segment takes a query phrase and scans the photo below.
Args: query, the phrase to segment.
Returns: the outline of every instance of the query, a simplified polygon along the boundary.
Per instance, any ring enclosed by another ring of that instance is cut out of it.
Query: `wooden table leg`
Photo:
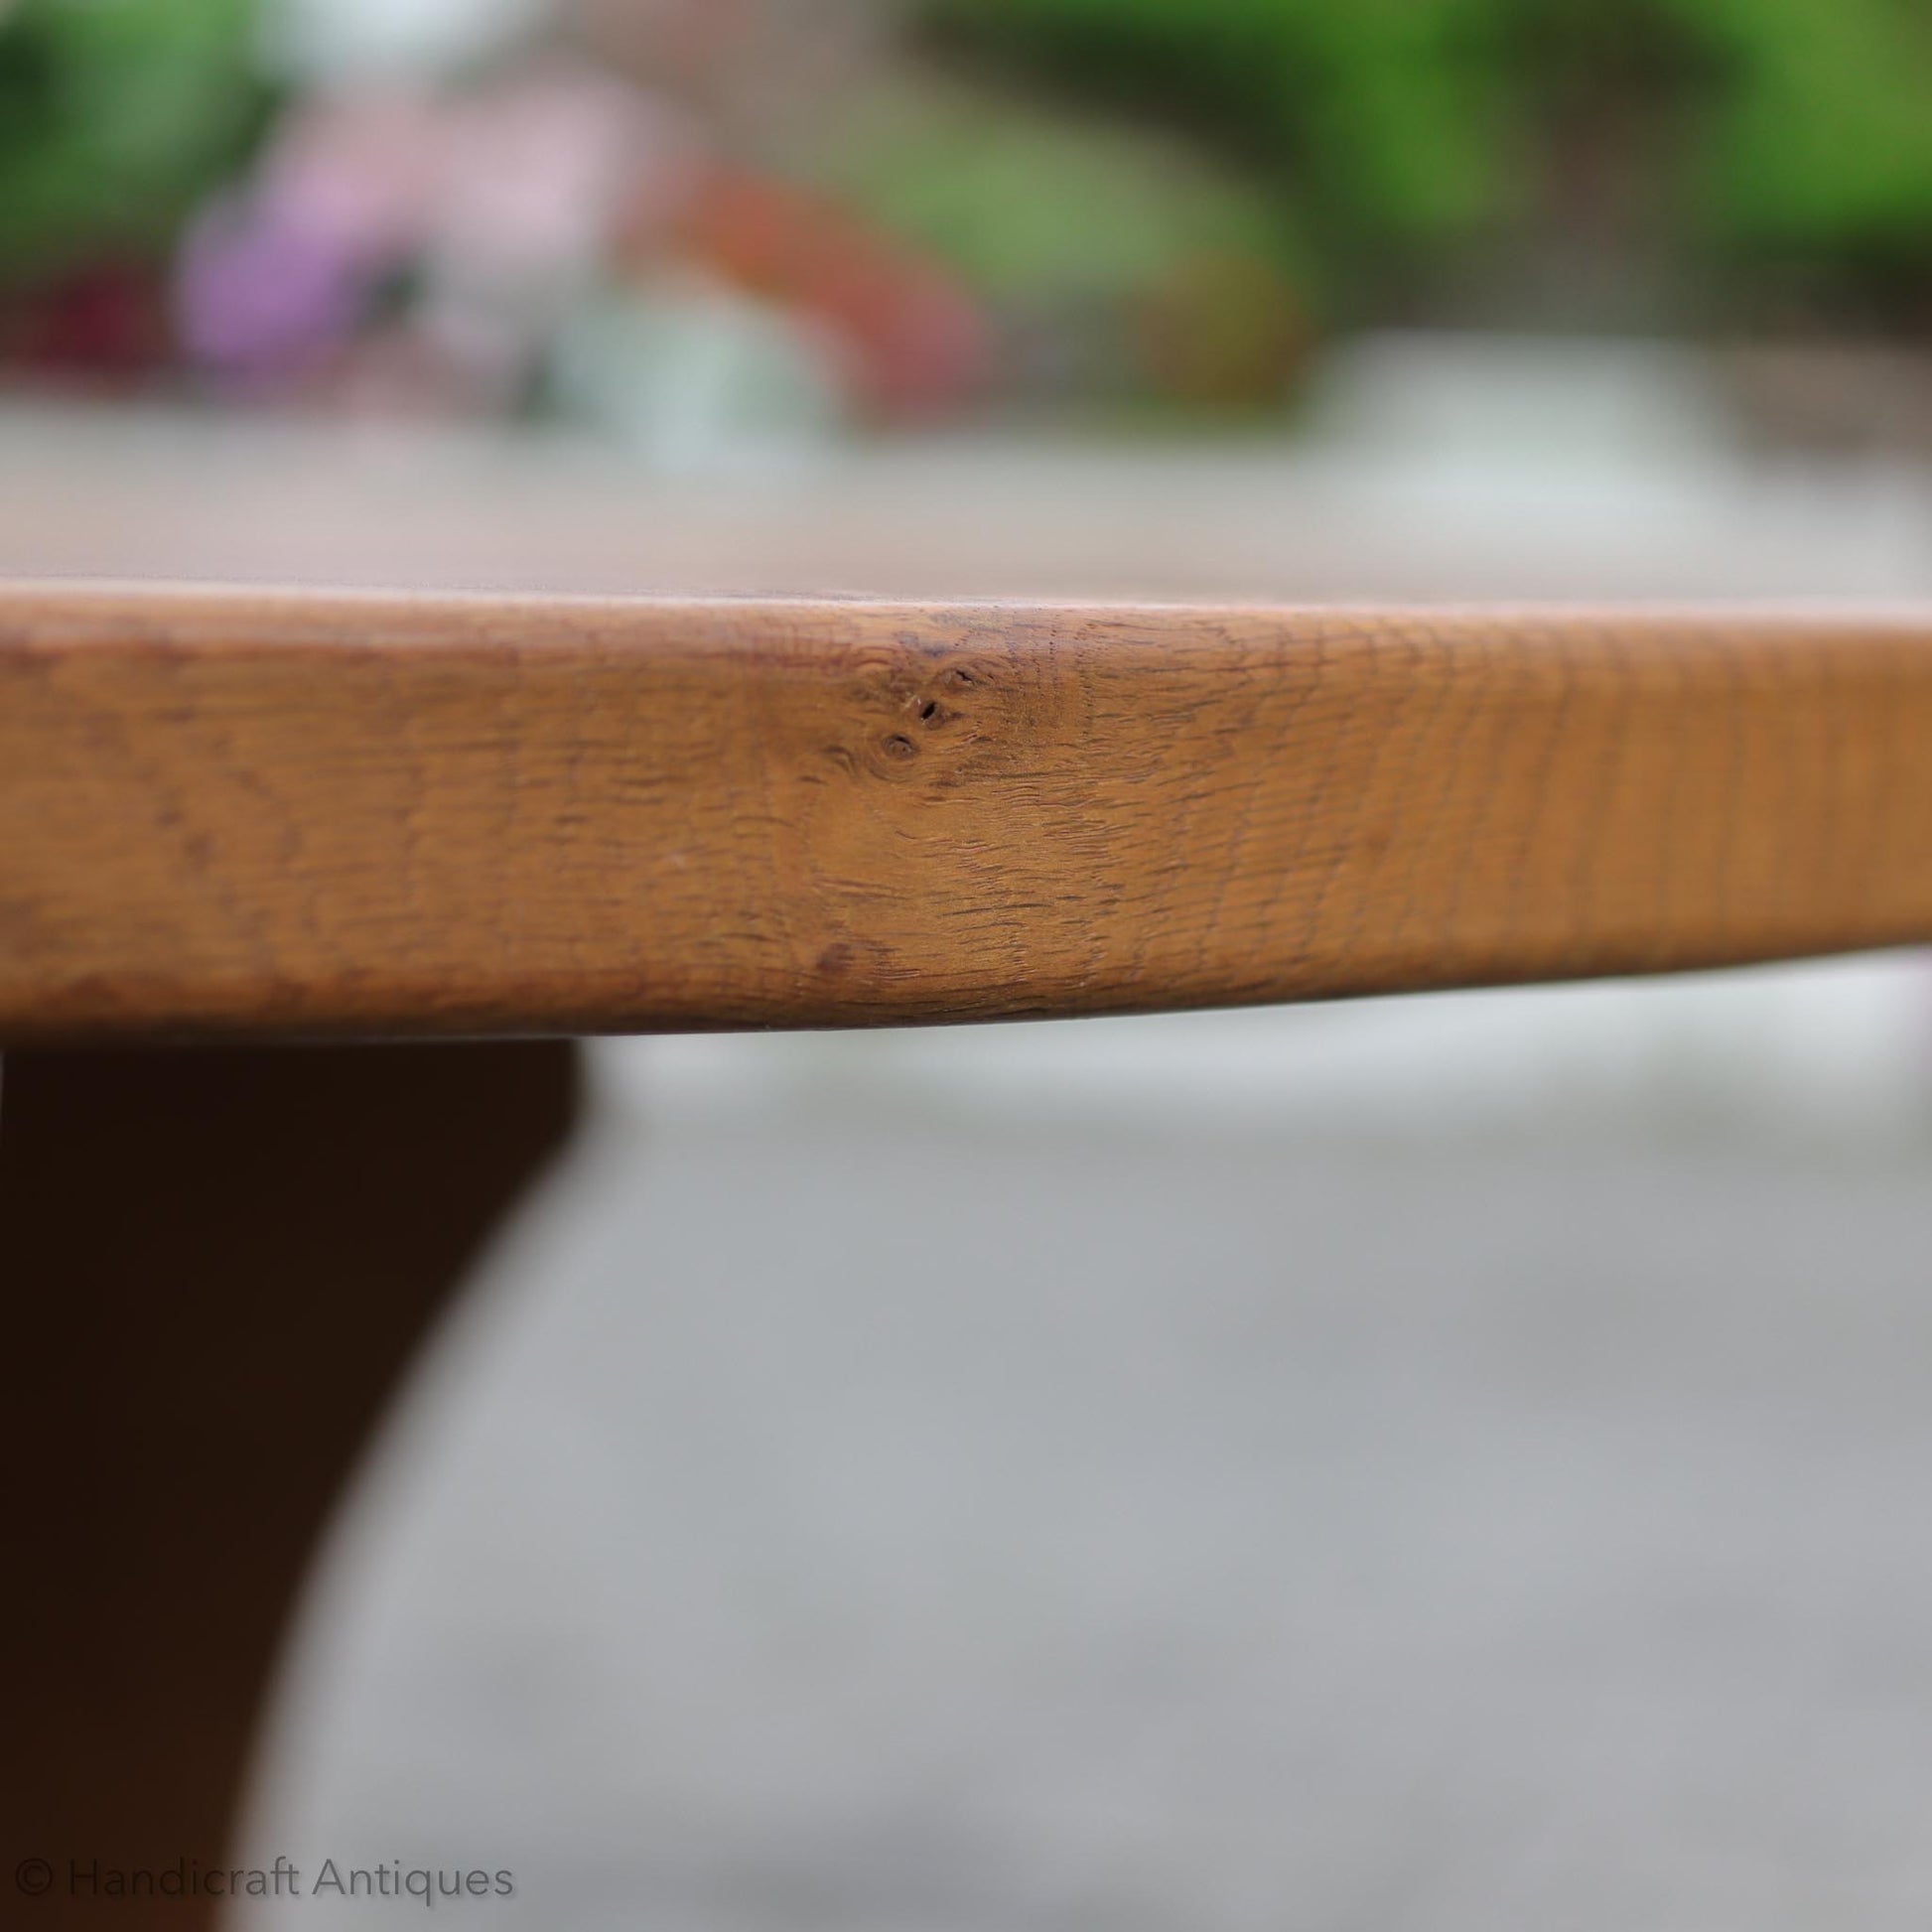
[[[205,1873],[227,1865],[237,1798],[277,1642],[318,1534],[366,1437],[423,1333],[504,1210],[565,1140],[578,1102],[574,1048],[560,1041],[480,1045],[23,1054],[6,1059],[0,1111],[0,1923],[50,1928],[208,1925],[219,1911],[213,1896],[135,1903],[111,1893],[114,1872]]]

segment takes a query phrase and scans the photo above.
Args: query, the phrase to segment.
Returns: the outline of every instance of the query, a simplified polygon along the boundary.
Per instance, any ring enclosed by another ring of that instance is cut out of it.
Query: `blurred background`
[[[293,1652],[251,1833],[261,1857],[514,1868],[517,1897],[457,1908],[558,1932],[1021,1932],[1925,1926],[1932,1911],[1932,975],[1915,955],[1681,979],[1115,1023],[600,1044],[591,1129],[442,1337],[345,1516]],[[1932,601],[1932,15],[1911,0],[0,0],[0,571],[508,590],[1332,600]],[[245,1922],[376,1919],[397,1905],[304,1900]]]
[[[1921,349],[1932,321],[1932,125],[1923,10],[1886,0],[10,0],[0,24],[0,343],[14,379],[217,402],[476,420],[574,420],[660,459],[864,425],[1103,421],[1152,433],[1219,425],[1278,426],[1308,394],[1326,350],[1366,330],[1413,327],[1698,336],[1725,344],[1719,375],[1741,420],[1763,436],[1919,449],[1932,431]]]

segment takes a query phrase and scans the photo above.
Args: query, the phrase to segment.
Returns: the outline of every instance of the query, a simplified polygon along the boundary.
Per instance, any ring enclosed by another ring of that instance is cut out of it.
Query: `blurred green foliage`
[[[1919,0],[1674,0],[1674,12],[1725,60],[1725,75],[1703,135],[1699,187],[1705,214],[1724,237],[1758,249],[1810,251],[1863,265],[1904,267],[1932,252],[1932,11]]]
[[[0,9],[0,282],[18,286],[116,253],[142,258],[162,252],[202,195],[234,170],[266,118],[268,100],[255,64],[256,9],[252,0],[16,0]]]
[[[1461,230],[1483,215],[1504,190],[1484,95],[1494,76],[1459,44],[1471,0],[938,0],[929,13],[953,44],[991,55],[1089,96],[1180,122],[1233,154],[1291,174],[1311,214],[1339,230],[1418,238]]]
[[[931,0],[925,15],[940,44],[1082,98],[1173,120],[1259,170],[1342,277],[1361,283],[1553,218],[1551,184],[1565,179],[1564,152],[1592,142],[1591,165],[1644,177],[1645,210],[1662,239],[1726,274],[1800,272],[1857,303],[1917,302],[1932,285],[1932,7],[1923,0]]]
[[[984,90],[925,84],[878,87],[856,103],[815,159],[817,182],[882,229],[944,264],[983,302],[1003,333],[1003,386],[1037,397],[1154,392],[1201,406],[1238,408],[1278,397],[1306,347],[1307,323],[1320,302],[1321,273],[1278,202],[1250,174],[1174,135],[1066,113]]]
[[[1254,184],[1176,141],[1152,139],[1132,129],[1082,122],[963,89],[881,89],[856,107],[817,164],[821,182],[893,232],[927,246],[995,300],[1025,300],[1045,292],[1062,299],[1104,299],[1143,284],[1184,248],[1267,254],[1286,244],[1277,211]]]

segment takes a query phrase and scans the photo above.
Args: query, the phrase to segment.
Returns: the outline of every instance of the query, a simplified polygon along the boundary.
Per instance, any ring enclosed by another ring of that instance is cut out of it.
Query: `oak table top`
[[[921,1022],[1137,1011],[1692,967],[1932,939],[1932,613],[1841,617],[1738,611],[1453,610],[540,598],[22,585],[0,591],[0,1045],[154,1039],[452,1036]]]

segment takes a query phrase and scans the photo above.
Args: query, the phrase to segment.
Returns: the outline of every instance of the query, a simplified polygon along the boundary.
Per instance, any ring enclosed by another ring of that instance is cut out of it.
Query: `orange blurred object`
[[[859,401],[889,421],[928,418],[956,410],[984,389],[993,362],[991,330],[971,295],[938,264],[870,228],[831,201],[794,186],[742,170],[718,170],[699,186],[677,226],[675,239],[690,257],[737,289],[803,314],[825,326],[848,351]]]

